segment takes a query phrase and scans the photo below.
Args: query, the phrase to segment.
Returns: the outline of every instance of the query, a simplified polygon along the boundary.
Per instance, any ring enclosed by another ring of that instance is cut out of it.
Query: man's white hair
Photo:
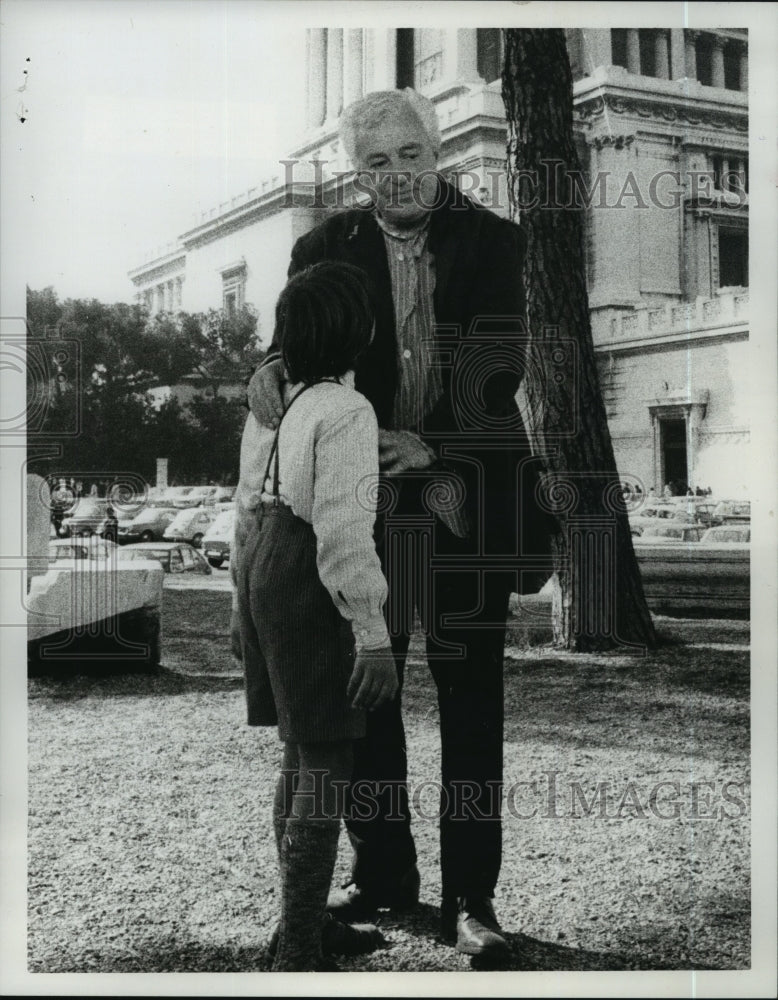
[[[370,93],[350,105],[343,111],[339,123],[339,132],[341,140],[352,162],[356,165],[356,148],[359,136],[364,131],[375,129],[388,117],[400,111],[411,110],[418,119],[432,146],[435,156],[440,152],[441,138],[435,105],[430,100],[411,88],[400,90],[377,91]]]

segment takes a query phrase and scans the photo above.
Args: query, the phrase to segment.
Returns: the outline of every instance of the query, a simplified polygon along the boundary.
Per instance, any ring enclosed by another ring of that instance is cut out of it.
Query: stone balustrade
[[[620,342],[702,330],[747,323],[749,311],[749,293],[747,288],[733,288],[722,291],[712,298],[700,297],[690,302],[671,302],[658,306],[642,304],[634,309],[610,313],[606,323],[602,322],[603,317],[594,317],[593,328],[595,343]]]

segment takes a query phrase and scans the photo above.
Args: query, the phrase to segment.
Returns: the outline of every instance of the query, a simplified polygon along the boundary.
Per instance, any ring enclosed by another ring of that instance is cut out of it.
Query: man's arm
[[[253,374],[247,387],[247,402],[250,410],[260,424],[273,429],[277,427],[283,414],[283,400],[284,370],[276,337],[275,332],[266,356]],[[311,238],[315,234],[308,234],[298,239],[293,247],[287,277],[292,276],[315,262],[316,240]]]

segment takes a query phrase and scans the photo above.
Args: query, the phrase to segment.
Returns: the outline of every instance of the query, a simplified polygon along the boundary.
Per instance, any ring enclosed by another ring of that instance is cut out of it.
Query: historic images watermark
[[[556,770],[546,770],[530,778],[500,782],[453,781],[448,787],[432,779],[406,785],[401,782],[332,782],[335,792],[334,816],[344,815],[347,820],[371,821],[384,809],[387,820],[401,821],[408,813],[416,821],[435,822],[444,814],[452,821],[497,821],[502,803],[504,816],[517,821],[593,819],[604,820],[667,820],[720,821],[743,818],[749,812],[749,784],[745,781],[684,781],[667,779],[652,783],[642,780],[611,781],[594,778],[573,779]],[[312,802],[323,801],[322,788],[308,791]],[[312,771],[315,782],[322,784],[326,771]],[[322,811],[315,818],[328,818]]]
[[[542,170],[518,170],[506,180],[506,170],[486,167],[483,171],[464,169],[444,174],[463,194],[481,193],[485,202],[493,209],[507,209],[509,201],[518,211],[574,209],[650,209],[677,210],[685,199],[699,208],[743,209],[748,203],[748,172],[744,165],[718,173],[714,170],[660,170],[646,179],[629,170],[625,175],[600,170],[590,175],[588,171],[567,168],[562,160],[542,160]],[[322,209],[342,210],[362,201],[373,202],[380,188],[384,198],[389,197],[388,208],[406,201],[410,184],[417,206],[429,212],[440,207],[447,194],[439,185],[433,200],[422,197],[422,179],[436,171],[413,173],[409,171],[339,170],[326,171],[329,160],[284,159],[279,161],[284,167],[285,207],[305,206]]]

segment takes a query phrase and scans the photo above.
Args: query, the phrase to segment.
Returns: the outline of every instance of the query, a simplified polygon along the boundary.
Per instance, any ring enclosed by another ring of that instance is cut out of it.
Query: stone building
[[[638,477],[644,490],[672,482],[710,487],[721,496],[748,492],[747,387],[743,376],[748,351],[748,34],[742,30],[630,29],[571,29],[566,34],[574,77],[574,117],[582,168],[578,195],[587,201],[586,265],[594,340],[617,461],[622,475]],[[306,33],[307,105],[299,144],[279,161],[278,174],[206,213],[162,253],[130,272],[137,298],[151,309],[195,311],[221,305],[230,310],[248,301],[258,309],[263,340],[270,337],[275,299],[283,285],[292,243],[328,211],[353,202],[349,163],[337,135],[337,119],[344,106],[368,91],[412,85],[436,102],[443,140],[440,167],[473,197],[505,216],[508,210],[504,171],[506,130],[500,80],[503,41],[500,29],[309,29]]]

